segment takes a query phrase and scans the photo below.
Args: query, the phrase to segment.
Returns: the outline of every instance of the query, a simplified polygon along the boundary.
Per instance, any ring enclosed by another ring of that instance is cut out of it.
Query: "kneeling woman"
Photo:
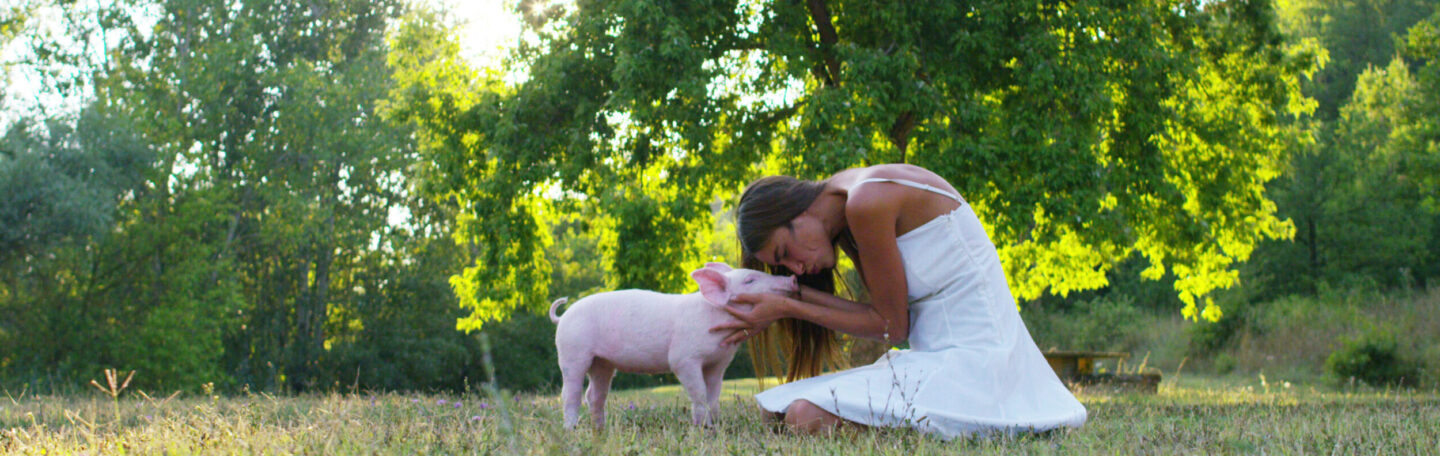
[[[948,438],[978,431],[1037,431],[1084,424],[1087,412],[1051,370],[1021,320],[995,248],[972,209],[942,177],[912,165],[879,165],[846,170],[817,183],[777,175],[756,180],[744,191],[738,206],[738,231],[746,268],[785,268],[816,286],[803,288],[798,296],[744,295],[738,298],[756,305],[748,311],[730,310],[741,322],[712,329],[733,332],[726,342],[737,343],[759,334],[777,320],[790,342],[788,382],[755,396],[763,409],[782,414],[786,423],[801,431],[824,431],[846,422],[869,426],[911,427]],[[821,358],[835,355],[833,331],[895,344],[908,340],[909,349],[889,352],[874,364],[817,377]],[[834,296],[833,273],[838,245],[856,264],[868,293],[870,302],[857,302]],[[759,351],[769,350],[768,338],[762,338]]]

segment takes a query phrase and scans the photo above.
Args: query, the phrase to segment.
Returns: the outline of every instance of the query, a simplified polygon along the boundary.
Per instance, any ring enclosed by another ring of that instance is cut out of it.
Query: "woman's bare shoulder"
[[[900,179],[925,184],[955,192],[953,188],[944,178],[929,170],[919,166],[908,164],[881,164],[860,168],[852,168],[837,173],[829,179],[832,184],[852,192],[864,188],[860,183],[868,179]]]

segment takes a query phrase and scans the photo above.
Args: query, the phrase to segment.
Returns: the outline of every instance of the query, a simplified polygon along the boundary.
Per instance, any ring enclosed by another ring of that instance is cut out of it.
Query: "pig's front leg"
[[[719,408],[718,401],[721,394],[723,377],[725,371],[731,361],[727,359],[723,362],[715,363],[705,367],[703,372],[707,394],[707,401],[709,414],[712,419],[718,416]]]
[[[711,425],[707,389],[702,360],[697,358],[686,358],[673,365],[673,370],[692,401],[692,424],[707,426]]]

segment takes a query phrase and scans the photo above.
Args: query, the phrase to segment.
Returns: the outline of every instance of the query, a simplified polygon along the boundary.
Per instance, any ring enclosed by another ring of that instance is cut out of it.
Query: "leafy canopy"
[[[1291,237],[1292,224],[1278,218],[1263,185],[1277,176],[1290,148],[1307,140],[1289,121],[1315,109],[1298,87],[1317,65],[1313,47],[1285,45],[1276,31],[1270,3],[1263,1],[888,2],[856,1],[621,0],[554,5],[520,2],[528,30],[504,72],[469,70],[455,58],[455,44],[444,38],[398,34],[391,65],[403,78],[393,96],[400,117],[423,127],[424,149],[446,178],[440,190],[463,208],[456,237],[475,254],[473,264],[452,282],[472,316],[459,324],[463,330],[548,301],[547,219],[561,212],[586,214],[602,231],[607,286],[679,290],[686,286],[683,270],[703,261],[716,201],[731,201],[745,183],[763,174],[784,173],[815,180],[849,167],[900,162],[922,165],[949,179],[973,204],[999,249],[1013,290],[1021,300],[1102,287],[1113,264],[1138,253],[1148,259],[1147,279],[1172,274],[1187,317],[1217,319],[1221,312],[1205,295],[1237,283],[1234,265],[1247,259],[1259,240]]]

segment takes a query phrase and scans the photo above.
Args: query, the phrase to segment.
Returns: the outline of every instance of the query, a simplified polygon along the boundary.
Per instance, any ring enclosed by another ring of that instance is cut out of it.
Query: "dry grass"
[[[1258,309],[1249,327],[1242,331],[1224,353],[1236,359],[1236,372],[1253,375],[1259,373],[1283,374],[1312,381],[1325,381],[1323,370],[1326,358],[1337,348],[1342,337],[1352,337],[1375,328],[1398,335],[1402,357],[1424,362],[1427,373],[1421,384],[1433,386],[1440,381],[1440,288],[1411,293],[1385,294],[1370,291],[1350,290],[1326,293],[1319,297],[1287,298],[1264,304],[1264,308]]]
[[[123,396],[115,409],[107,396],[0,398],[0,452],[20,454],[457,454],[513,453],[534,454],[832,454],[860,452],[882,454],[1015,453],[1112,454],[1209,454],[1224,453],[1427,454],[1440,450],[1440,402],[1435,392],[1333,391],[1271,379],[1262,384],[1259,379],[1181,377],[1177,383],[1171,374],[1157,395],[1116,394],[1079,392],[1091,415],[1085,428],[1036,435],[980,436],[947,442],[903,430],[867,430],[823,438],[795,436],[763,423],[749,396],[756,390],[755,380],[727,382],[720,423],[712,430],[688,426],[687,402],[677,387],[615,392],[610,402],[610,426],[603,432],[561,430],[559,405],[556,397],[521,395],[508,400],[473,396],[328,394],[293,397],[268,396],[151,398]]]

